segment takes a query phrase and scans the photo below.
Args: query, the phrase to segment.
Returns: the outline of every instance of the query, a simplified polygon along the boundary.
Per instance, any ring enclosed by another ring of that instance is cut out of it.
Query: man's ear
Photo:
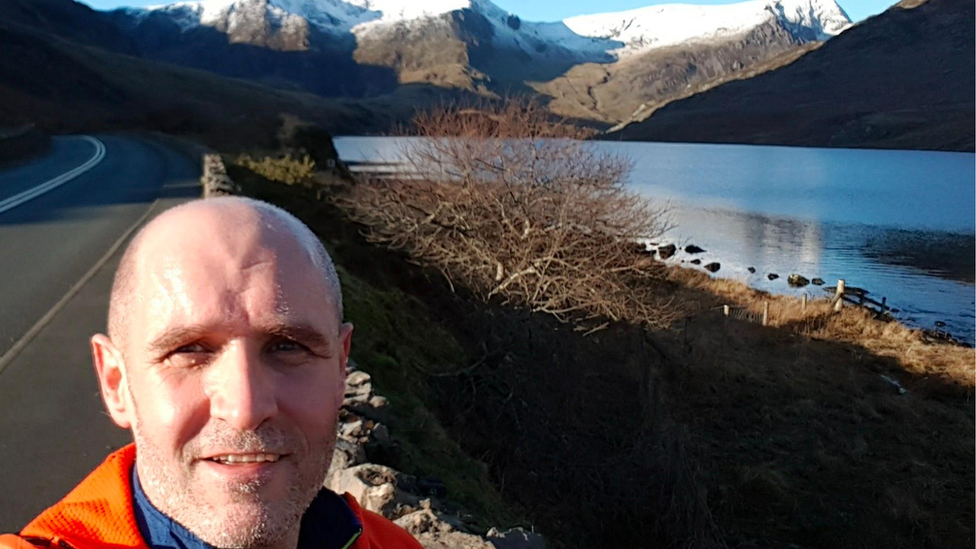
[[[353,323],[346,322],[341,325],[339,333],[339,338],[341,346],[341,358],[340,362],[344,369],[347,365],[347,364],[351,349],[351,340],[354,329]]]
[[[125,379],[126,372],[121,353],[107,335],[97,334],[91,338],[91,346],[93,361],[100,386],[101,393],[109,413],[116,424],[120,427],[127,429],[131,427],[133,410],[130,405],[131,400],[128,394],[128,385]]]

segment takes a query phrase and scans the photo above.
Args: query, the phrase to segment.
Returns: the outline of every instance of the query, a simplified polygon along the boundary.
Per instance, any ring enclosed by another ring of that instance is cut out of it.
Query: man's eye
[[[207,350],[202,344],[196,343],[185,345],[180,347],[173,351],[173,354],[200,353],[206,352]]]
[[[308,350],[305,346],[292,340],[281,340],[273,343],[269,346],[269,352],[298,352]]]

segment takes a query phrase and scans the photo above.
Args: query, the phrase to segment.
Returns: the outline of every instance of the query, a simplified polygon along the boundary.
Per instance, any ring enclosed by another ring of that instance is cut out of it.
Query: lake
[[[867,289],[876,300],[886,296],[888,305],[899,310],[894,316],[911,325],[932,329],[940,321],[951,334],[971,344],[976,340],[976,258],[976,155],[969,153],[809,148],[764,146],[618,142],[593,142],[590,146],[629,158],[633,165],[628,184],[635,192],[669,205],[674,228],[661,240],[682,245],[692,243],[707,250],[695,258],[722,263],[717,276],[736,279],[763,290],[787,294],[827,295],[815,286],[792,290],[785,281],[790,273],[822,278],[831,286],[841,277],[848,285]],[[335,141],[341,159],[348,162],[397,162],[404,140],[380,137],[338,137]],[[681,252],[674,261],[693,259]],[[768,273],[777,273],[781,278],[770,282]]]

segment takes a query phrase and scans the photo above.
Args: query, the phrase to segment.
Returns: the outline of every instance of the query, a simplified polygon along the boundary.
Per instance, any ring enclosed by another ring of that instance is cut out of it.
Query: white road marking
[[[99,139],[88,136],[81,136],[95,147],[95,154],[83,164],[48,181],[4,200],[0,202],[0,213],[4,212],[18,206],[59,187],[93,168],[102,161],[106,153],[106,147]]]
[[[67,304],[99,271],[115,254],[126,240],[151,216],[160,201],[156,200],[147,209],[115,242],[110,248],[78,281],[72,285],[68,292],[44,315],[4,354],[0,358],[0,376],[3,371],[54,318]]]

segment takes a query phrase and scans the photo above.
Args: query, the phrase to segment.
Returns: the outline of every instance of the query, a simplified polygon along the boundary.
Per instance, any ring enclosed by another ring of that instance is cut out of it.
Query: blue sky
[[[624,10],[659,4],[676,3],[686,3],[708,5],[735,3],[735,0],[492,0],[500,7],[518,15],[524,20],[535,21],[555,21],[576,15]],[[879,13],[894,4],[898,0],[837,0],[839,4],[855,22]],[[80,0],[98,9],[109,9],[121,6],[141,6],[170,3],[170,0]]]

